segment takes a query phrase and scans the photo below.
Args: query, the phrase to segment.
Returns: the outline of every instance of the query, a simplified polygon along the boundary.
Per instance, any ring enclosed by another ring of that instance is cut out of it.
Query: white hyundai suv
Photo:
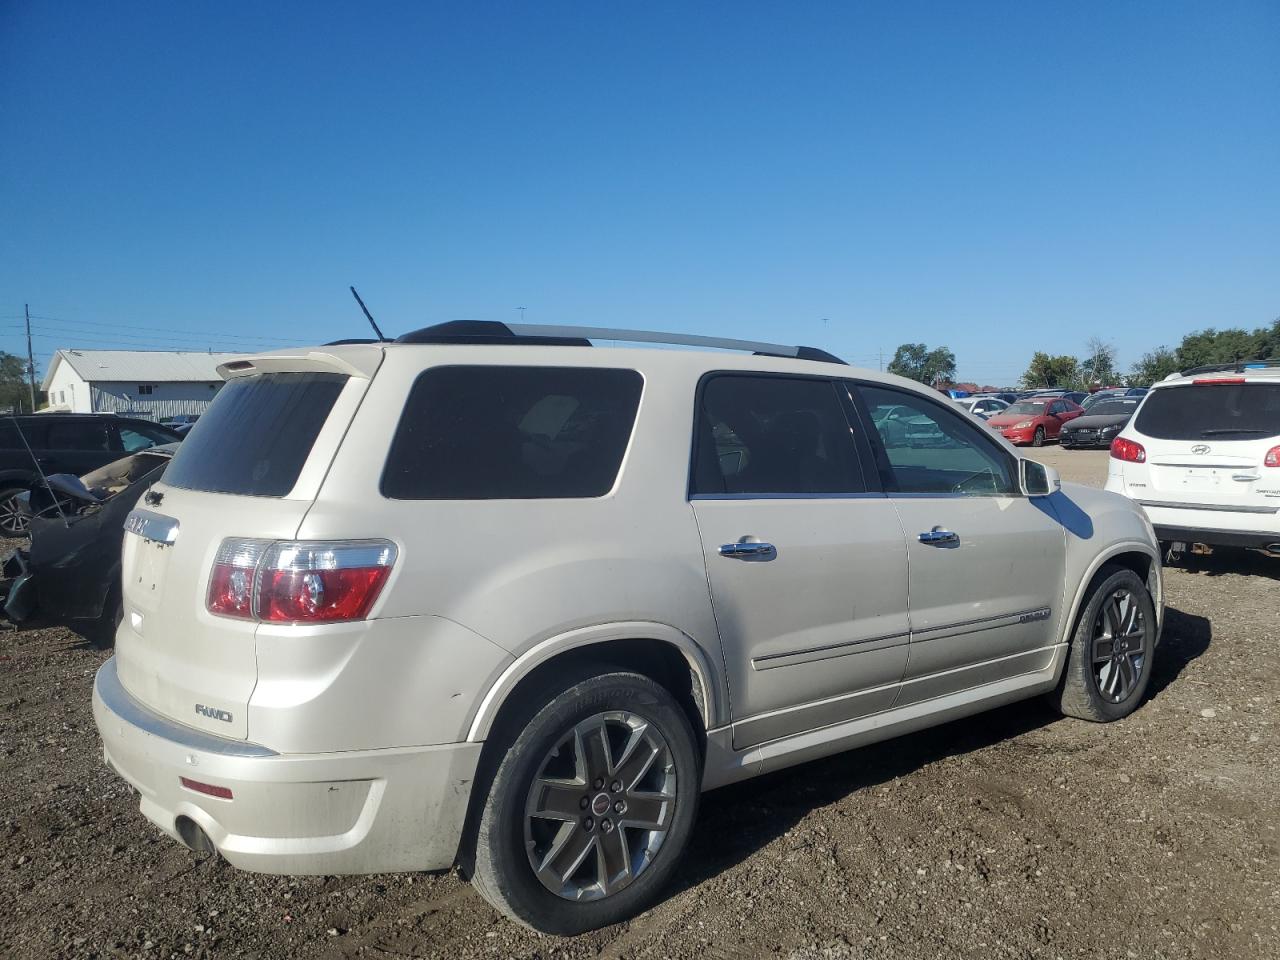
[[[1129,423],[1113,442],[1106,488],[1134,499],[1148,513],[1160,540],[1177,554],[1187,543],[1258,548],[1280,553],[1280,359],[1202,367],[1171,376],[1154,385]]]
[[[660,893],[694,830],[699,792],[1039,694],[1073,716],[1104,722],[1125,716],[1143,700],[1162,618],[1160,559],[1150,524],[1127,498],[1065,484],[920,383],[849,367],[816,349],[626,331],[456,323],[381,342],[275,352],[223,364],[226,384],[128,522],[122,563],[124,609],[114,655],[97,674],[92,702],[107,762],[141,793],[141,811],[171,837],[251,871],[322,874],[443,869],[459,863],[485,897],[510,917],[541,930],[571,934],[629,917]],[[595,348],[592,341],[664,341],[712,350]],[[921,445],[885,411],[907,411]]]

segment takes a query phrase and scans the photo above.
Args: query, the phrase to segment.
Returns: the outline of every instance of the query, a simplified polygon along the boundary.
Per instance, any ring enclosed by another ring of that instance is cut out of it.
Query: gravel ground
[[[1037,702],[1021,704],[704,796],[696,837],[677,882],[659,905],[633,922],[571,940],[537,936],[502,920],[454,874],[288,879],[237,872],[218,861],[199,863],[144,822],[132,793],[104,768],[88,705],[93,673],[106,656],[59,629],[0,633],[0,949],[15,957],[653,957],[910,958],[965,957],[1280,957],[1280,732],[1280,681],[1276,677],[1280,562],[1246,554],[1218,555],[1167,573],[1169,614],[1148,702],[1126,721],[1104,726],[1057,718]],[[1036,454],[1071,478],[1100,483],[1106,454],[1046,449]]]

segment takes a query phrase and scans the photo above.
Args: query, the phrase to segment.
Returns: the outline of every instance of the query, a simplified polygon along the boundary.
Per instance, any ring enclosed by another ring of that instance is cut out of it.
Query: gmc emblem
[[[205,717],[228,723],[233,722],[233,715],[228,711],[206,706],[202,704],[195,704],[195,711],[196,713]]]

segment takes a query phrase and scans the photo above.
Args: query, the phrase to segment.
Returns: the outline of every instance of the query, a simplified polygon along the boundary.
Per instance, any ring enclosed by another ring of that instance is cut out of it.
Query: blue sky
[[[345,288],[354,282],[389,333],[456,318],[536,321],[666,329],[821,345],[866,366],[905,340],[952,347],[963,378],[1011,383],[1036,349],[1078,354],[1093,334],[1114,341],[1123,363],[1196,327],[1267,324],[1280,310],[1280,3],[1249,3],[457,3],[88,4],[3,0],[0,24],[0,349],[24,349],[16,319],[30,301],[41,366],[56,346],[225,347],[364,335],[365,325]]]

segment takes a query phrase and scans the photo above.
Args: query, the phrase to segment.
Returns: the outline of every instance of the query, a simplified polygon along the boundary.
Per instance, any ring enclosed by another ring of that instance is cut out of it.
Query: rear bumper
[[[140,811],[171,837],[182,841],[181,829],[189,820],[203,831],[222,856],[238,868],[276,874],[341,874],[446,869],[455,861],[482,743],[473,743],[304,755],[278,753],[254,744],[212,736],[155,714],[131,696],[118,680],[114,657],[99,670],[93,690],[93,715],[102,738],[106,762],[141,794]],[[181,777],[231,790],[231,800],[210,796],[182,785]]]
[[[1164,542],[1201,543],[1211,546],[1220,546],[1265,549],[1271,548],[1280,543],[1280,534],[1270,533],[1257,533],[1205,528],[1193,528],[1155,524],[1154,527],[1157,538]]]
[[[1062,432],[1059,437],[1060,445],[1065,448],[1109,448],[1113,437],[1103,438],[1093,435],[1086,437],[1079,437]]]

